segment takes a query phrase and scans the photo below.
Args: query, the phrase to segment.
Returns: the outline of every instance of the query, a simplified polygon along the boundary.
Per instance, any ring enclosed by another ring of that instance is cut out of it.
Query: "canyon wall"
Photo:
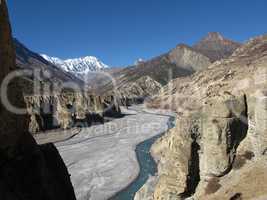
[[[35,95],[25,95],[24,97],[27,107],[28,112],[30,116],[29,131],[34,134],[43,131],[60,128],[62,129],[66,129],[74,127],[87,127],[96,122],[104,123],[106,117],[117,117],[121,116],[121,113],[119,105],[113,96],[103,96],[89,95],[79,92],[62,92],[62,93]]]
[[[265,35],[250,40],[244,45],[235,51],[230,58],[213,63],[209,68],[186,78],[179,78],[172,81],[166,86],[161,94],[148,105],[152,107],[158,107],[169,108],[177,112],[176,126],[168,132],[154,144],[151,150],[158,164],[158,175],[150,180],[136,195],[135,199],[169,200],[186,199],[197,199],[201,200],[214,199],[266,199],[267,195],[267,156],[267,82],[267,36]]]
[[[30,118],[27,114],[17,114],[10,111],[4,105],[2,100],[0,106],[0,122],[1,126],[0,131],[0,200],[34,200],[38,199],[53,200],[65,199],[63,200],[75,200],[75,196],[68,172],[66,167],[57,150],[53,144],[38,146],[31,135],[28,131],[28,126]],[[6,1],[2,0],[0,3],[0,63],[1,70],[0,75],[0,82],[3,84],[5,77],[16,70],[15,59],[15,52],[14,50],[6,3]],[[26,108],[22,93],[21,80],[14,78],[8,86],[7,96],[11,104],[20,108]],[[5,95],[1,94],[2,99]]]

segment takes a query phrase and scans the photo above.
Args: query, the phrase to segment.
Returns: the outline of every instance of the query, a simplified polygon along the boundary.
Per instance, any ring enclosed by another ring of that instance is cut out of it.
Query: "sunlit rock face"
[[[30,115],[29,131],[33,134],[40,133],[38,132],[43,131],[60,128],[66,129],[78,126],[87,127],[94,123],[100,122],[104,122],[104,119],[106,116],[111,117],[116,117],[121,116],[121,112],[118,104],[113,96],[108,96],[86,95],[80,92],[64,92],[56,94],[30,95],[25,96],[25,100],[27,107],[28,112]]]
[[[1,102],[0,115],[0,178],[0,200],[18,200],[23,199],[34,200],[38,199],[55,200],[61,199],[74,200],[75,198],[68,172],[57,150],[53,144],[38,146],[31,135],[28,131],[29,118],[27,114],[21,115],[8,111],[5,106]],[[15,54],[12,41],[11,30],[9,22],[6,1],[2,0],[0,4],[0,65],[1,69],[0,74],[0,78],[1,84],[7,75],[15,70]],[[20,81],[17,79],[11,82],[8,87],[8,98],[12,105],[22,108],[26,108],[20,85]]]
[[[153,79],[149,76],[144,76],[135,81],[133,81],[121,86],[118,90],[118,94],[120,101],[121,105],[127,105],[143,103],[144,101],[148,100],[158,93],[162,87],[160,83]]]
[[[210,59],[206,56],[202,54],[190,47],[186,45],[182,44],[178,45],[175,48],[170,51],[168,56],[171,62],[176,64],[176,65],[189,70],[193,71],[193,72],[202,70],[208,67],[211,63]]]
[[[196,199],[257,199],[266,198],[267,192],[266,177],[267,179],[266,166],[267,159],[266,154],[267,150],[266,129],[266,110],[267,105],[266,101],[267,95],[266,90],[267,84],[266,80],[267,74],[266,66],[267,62],[267,36],[263,35],[252,39],[238,49],[229,58],[215,62],[206,69],[189,77],[176,79],[162,89],[161,94],[151,102],[150,107],[164,106],[165,102],[173,102],[167,107],[177,111],[176,127],[169,131],[165,136],[158,140],[152,148],[152,152],[158,162],[158,176],[154,177],[152,181],[147,183],[136,195],[137,200],[143,197],[154,200],[163,199],[183,199],[189,197]]]
[[[199,52],[208,57],[212,62],[223,59],[227,58],[232,55],[235,50],[241,46],[241,44],[237,42],[224,38],[220,33],[216,32],[207,33],[209,34],[193,46],[194,49]]]

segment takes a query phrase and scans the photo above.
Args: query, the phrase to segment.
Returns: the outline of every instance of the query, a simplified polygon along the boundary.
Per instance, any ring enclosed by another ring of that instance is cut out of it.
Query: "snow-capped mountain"
[[[44,54],[41,54],[42,57],[48,61],[59,67],[68,72],[81,75],[86,74],[90,72],[98,71],[103,70],[108,68],[110,67],[99,60],[99,59],[93,56],[88,56],[80,58],[71,59],[63,60],[59,58],[53,57],[48,56]]]

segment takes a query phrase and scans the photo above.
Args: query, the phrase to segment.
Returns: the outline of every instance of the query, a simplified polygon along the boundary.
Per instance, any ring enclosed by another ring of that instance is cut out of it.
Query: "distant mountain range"
[[[59,67],[65,71],[81,75],[85,75],[90,72],[94,71],[98,71],[103,70],[108,68],[110,67],[99,60],[99,59],[93,56],[88,56],[80,58],[70,59],[63,60],[59,58],[53,57],[48,56],[44,54],[41,55],[41,56],[48,61]]]
[[[35,53],[28,49],[22,44],[18,40],[14,40],[17,54],[17,64],[23,68],[40,69],[51,72],[53,80],[68,81],[76,81],[80,83],[84,83],[85,77],[89,80],[88,84],[97,91],[101,93],[112,91],[114,80],[116,81],[116,86],[118,89],[123,88],[128,90],[127,87],[138,80],[143,80],[142,77],[149,77],[153,80],[163,85],[167,84],[170,80],[178,77],[182,77],[190,75],[195,72],[203,70],[214,62],[231,56],[236,49],[241,46],[241,44],[225,38],[220,34],[216,32],[211,32],[193,46],[189,46],[185,44],[179,44],[168,52],[166,53],[146,61],[140,59],[134,65],[121,68],[111,68],[102,62],[97,57],[90,56],[79,58],[63,60],[59,58],[42,55]],[[112,82],[106,75],[90,73],[88,72],[97,72],[100,71],[110,74],[114,79]]]
[[[49,75],[48,77],[44,76],[40,77],[40,81],[47,82],[59,83],[66,82],[74,82],[80,85],[84,85],[84,81],[70,73],[64,70],[50,62],[45,59],[37,53],[34,52],[29,49],[24,45],[16,39],[14,39],[13,42],[15,47],[16,53],[16,63],[19,68],[31,70],[38,70],[40,71],[42,75]],[[32,76],[28,78],[32,79]]]
[[[216,32],[211,32],[197,43],[195,45],[191,46],[184,44],[179,44],[168,52],[166,53],[146,61],[140,59],[135,65],[124,68],[115,72],[110,72],[112,76],[116,81],[116,87],[123,90],[134,82],[135,82],[144,76],[148,76],[157,82],[163,85],[167,84],[169,81],[178,77],[182,77],[190,75],[195,72],[203,70],[209,66],[214,62],[228,57],[233,54],[236,49],[242,45],[238,43],[225,38],[220,34]],[[112,91],[114,81],[112,82],[104,77],[102,79],[98,76],[94,83],[101,83],[96,90],[104,93],[108,91]]]

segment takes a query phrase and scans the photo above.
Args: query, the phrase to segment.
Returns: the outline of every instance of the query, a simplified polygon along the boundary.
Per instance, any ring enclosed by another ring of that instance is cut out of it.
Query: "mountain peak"
[[[229,57],[237,48],[241,46],[242,45],[237,42],[233,41],[222,36],[220,33],[216,32],[209,32],[206,37],[205,37],[193,46],[193,50],[194,49],[199,52],[208,57],[209,57],[212,62]]]
[[[41,56],[48,61],[59,67],[68,72],[71,72],[77,74],[86,74],[90,72],[95,71],[103,70],[107,68],[109,68],[109,66],[108,66],[102,62],[97,58],[93,56],[87,56],[79,58],[69,59],[64,60],[59,58],[47,56],[47,55],[42,54]]]
[[[175,47],[178,48],[191,48],[191,47],[184,43],[180,43]]]
[[[203,39],[206,40],[211,40],[212,41],[217,40],[221,40],[221,41],[226,39],[218,32],[209,32],[205,38]]]

